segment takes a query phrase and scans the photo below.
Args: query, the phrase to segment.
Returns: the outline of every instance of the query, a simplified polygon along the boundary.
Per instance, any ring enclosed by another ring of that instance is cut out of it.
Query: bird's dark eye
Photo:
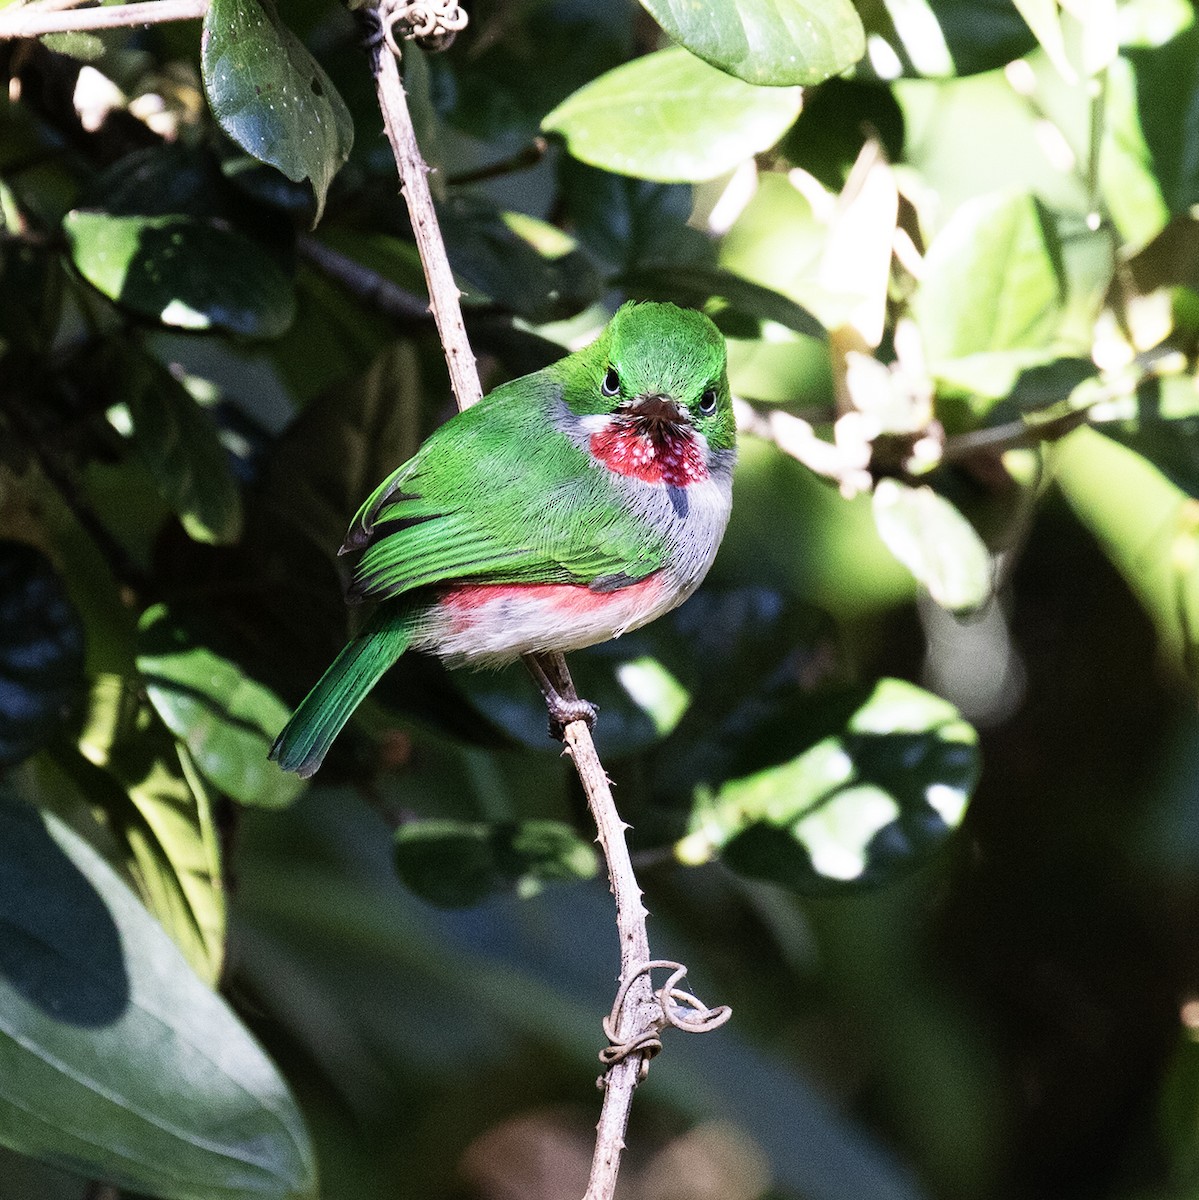
[[[717,393],[715,388],[708,388],[701,395],[698,407],[700,414],[704,416],[710,416],[714,414],[717,408]]]
[[[620,390],[620,381],[619,376],[614,367],[609,366],[601,384],[601,391],[604,396],[611,397],[616,396]]]

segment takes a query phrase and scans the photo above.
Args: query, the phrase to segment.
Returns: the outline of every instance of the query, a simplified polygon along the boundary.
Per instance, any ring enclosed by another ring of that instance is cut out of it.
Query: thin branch
[[[454,280],[442,238],[427,179],[429,170],[422,157],[416,139],[396,59],[381,41],[373,52],[373,69],[378,97],[388,138],[392,146],[431,298],[430,304],[447,360],[451,384],[459,409],[466,409],[482,398],[482,390],[459,305],[460,292]]]
[[[535,166],[543,159],[548,150],[548,139],[537,135],[532,142],[508,158],[451,176],[445,181],[450,187],[476,183],[506,176]]]
[[[453,280],[427,182],[427,170],[415,138],[395,57],[380,43],[373,56],[373,69],[381,108],[425,270],[433,313],[440,333],[459,407],[464,409],[481,398],[481,386],[461,315],[459,292]],[[645,911],[624,836],[625,826],[615,807],[609,783],[585,720],[567,723],[562,734],[593,814],[616,902],[622,985],[628,983],[628,994],[617,1015],[614,1040],[629,1042],[642,1033],[660,1029],[663,1007],[655,1002],[650,974],[643,968],[650,959]],[[633,1094],[650,1053],[633,1050],[608,1067],[591,1176],[585,1200],[612,1200]],[[542,655],[541,665],[564,696],[577,698],[562,654]]]
[[[428,321],[431,317],[429,305],[423,298],[402,288],[377,272],[310,236],[303,236],[298,240],[297,249],[300,255],[325,275],[343,287],[358,300],[395,320],[403,322]]]
[[[209,0],[145,0],[145,2],[75,10],[53,11],[32,6],[9,9],[0,14],[0,40],[39,37],[48,34],[102,30],[202,18],[208,10]]]

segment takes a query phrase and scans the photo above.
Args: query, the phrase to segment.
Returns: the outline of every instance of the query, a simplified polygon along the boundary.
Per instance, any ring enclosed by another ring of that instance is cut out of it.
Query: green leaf
[[[574,316],[599,298],[600,281],[593,265],[571,240],[554,227],[520,214],[499,212],[479,198],[456,194],[438,209],[453,271],[489,299],[537,324]]]
[[[895,479],[882,479],[876,487],[873,498],[873,512],[880,537],[895,556],[927,590],[936,603],[953,612],[967,613],[980,607],[990,598],[992,587],[990,557],[981,539],[970,523],[951,502],[928,486],[912,487]]]
[[[779,292],[751,281],[720,267],[690,266],[671,264],[646,264],[619,277],[614,281],[635,297],[668,299],[687,307],[704,308],[717,301],[714,314],[717,318],[733,316],[757,322],[770,321],[822,341],[827,340],[826,330],[814,316],[800,305]]]
[[[1062,318],[1065,296],[1059,244],[1044,207],[1031,194],[1001,193],[971,200],[961,206],[933,242],[925,259],[923,276],[911,310],[920,329],[930,369],[935,376],[961,382],[984,378],[987,387],[1005,394],[1021,368],[1050,355]]]
[[[206,646],[163,605],[149,609],[140,621],[138,663],[150,699],[167,727],[184,742],[203,776],[240,803],[271,808],[285,807],[303,790],[304,782],[280,769],[266,755],[290,712],[275,694],[245,675],[238,665]]]
[[[116,357],[115,394],[125,402],[131,423],[131,441],[153,477],[159,492],[180,518],[189,535],[198,541],[216,544],[235,543],[242,530],[242,500],[214,420],[169,370],[147,354],[119,350]]]
[[[143,901],[178,946],[196,973],[210,985],[219,980],[225,960],[226,908],[218,839],[208,794],[189,757],[123,679],[104,674],[93,685],[90,719],[77,750],[54,746],[42,771],[49,774],[36,800],[67,816],[61,800],[73,792],[96,813],[117,846],[107,856],[127,871]]]
[[[1199,498],[1199,389],[1193,376],[1148,379],[1134,394],[1104,403],[1093,413],[1092,424],[1107,436],[1142,455],[1188,495]]]
[[[999,68],[1035,48],[1035,39],[1010,0],[862,0],[857,6],[862,18],[871,52],[858,68],[864,75],[870,67],[882,79],[891,79],[900,74],[942,78],[957,75],[970,75]]]
[[[926,860],[960,823],[978,774],[977,736],[952,705],[909,683],[886,678],[856,707],[842,729],[830,734],[790,761],[724,784],[695,814],[689,834],[675,848],[683,863],[707,862],[715,853],[736,872],[773,881],[798,892],[823,892],[850,885],[880,884]]]
[[[20,762],[53,737],[65,721],[83,689],[84,640],[82,623],[59,577],[47,559],[34,547],[14,541],[0,541],[0,769]]]
[[[72,210],[63,221],[74,264],[85,279],[105,295],[134,312],[174,327],[196,330],[215,328],[255,337],[276,337],[287,329],[294,317],[295,305],[292,284],[260,244],[216,222],[179,215],[153,216],[117,216],[95,211]]]
[[[197,978],[169,939],[97,853],[56,819],[9,798],[0,801],[0,1015],[0,1142],[20,1152],[134,1191],[176,1200],[256,1200],[310,1197],[316,1195],[315,1163],[302,1119],[282,1077],[229,1007]]]
[[[330,182],[352,150],[354,129],[350,113],[326,73],[282,22],[271,0],[213,0],[204,18],[201,59],[204,86],[212,112],[223,130],[252,157],[276,167],[292,181],[311,180],[317,203],[316,222],[320,219]]]
[[[571,154],[582,161],[617,173],[664,182],[686,182],[714,178],[775,143],[799,115],[802,101],[800,88],[762,88],[731,78],[677,47],[650,54],[612,70],[570,96],[543,120],[542,129],[563,135]]]
[[[753,84],[776,86],[815,84],[848,68],[863,56],[866,39],[859,16],[848,0],[828,0],[820,3],[804,0],[715,0],[699,5],[683,0],[642,0],[643,5],[675,41],[713,66]]]
[[[492,891],[513,889],[524,899],[537,894],[547,882],[590,879],[597,871],[596,853],[565,824],[548,820],[490,823],[436,819],[405,823],[396,832],[394,850],[397,870],[407,886],[427,900],[446,907],[466,907],[477,903]]]

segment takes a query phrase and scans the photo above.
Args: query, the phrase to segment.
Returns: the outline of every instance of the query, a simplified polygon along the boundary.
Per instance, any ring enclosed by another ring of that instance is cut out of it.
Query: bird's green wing
[[[534,375],[507,385],[448,423],[369,497],[353,523],[342,551],[362,550],[349,593],[351,599],[381,599],[424,586],[460,579],[478,582],[576,583],[607,590],[646,577],[661,566],[667,549],[661,537],[629,509],[606,472],[551,424],[558,396],[548,381]]]

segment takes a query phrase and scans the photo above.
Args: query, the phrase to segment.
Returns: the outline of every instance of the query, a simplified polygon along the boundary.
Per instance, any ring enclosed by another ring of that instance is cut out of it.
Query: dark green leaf
[[[643,5],[678,43],[712,65],[752,84],[777,86],[814,84],[841,72],[859,60],[866,49],[861,19],[848,0],[815,3],[810,0],[714,0],[699,6],[684,0],[642,0]]]
[[[801,93],[799,88],[764,88],[745,83],[708,66],[679,47],[645,56],[609,72],[570,96],[543,120],[542,128],[565,137],[570,154],[582,161],[617,173],[665,182],[687,182],[714,178],[775,143],[800,114]]]
[[[523,899],[537,894],[547,882],[586,879],[595,876],[597,865],[595,852],[563,823],[541,820],[493,824],[444,820],[406,822],[396,833],[394,846],[397,869],[406,886],[429,901],[449,908],[476,904],[492,891],[514,889]]]
[[[114,393],[127,405],[133,445],[148,467],[163,498],[180,517],[184,527],[195,540],[217,544],[237,541],[242,527],[242,503],[226,452],[211,416],[168,369],[150,356],[129,351],[117,353]]]
[[[951,705],[907,682],[886,678],[861,702],[840,731],[828,735],[793,760],[725,784],[696,810],[690,833],[675,848],[681,862],[702,863],[717,854],[734,870],[802,892],[824,892],[848,885],[877,885],[925,861],[960,823],[978,773],[977,735]]]
[[[1105,403],[1093,412],[1093,424],[1108,436],[1142,455],[1188,495],[1199,498],[1199,389],[1193,376],[1148,379],[1133,395]]]
[[[316,1195],[315,1163],[302,1120],[282,1077],[226,1004],[196,977],[163,931],[94,851],[54,818],[10,799],[0,803],[0,975],[0,1141],[16,1150],[131,1190],[175,1200],[295,1200]]]
[[[66,720],[83,686],[83,627],[62,582],[48,560],[32,546],[12,541],[0,541],[0,769],[20,762],[53,737]]]
[[[681,305],[703,309],[716,302],[713,313],[719,323],[733,316],[748,318],[751,322],[771,321],[817,339],[826,340],[826,330],[811,313],[784,295],[720,267],[648,264],[615,280],[631,295],[642,298],[669,299]]]
[[[858,69],[873,67],[886,79],[898,74],[938,77],[973,74],[993,70],[1029,52],[1037,45],[1034,37],[1010,0],[863,0],[858,5],[867,35],[882,40],[894,55],[885,57],[876,46]]]
[[[875,521],[882,541],[927,590],[934,601],[951,612],[968,613],[984,605],[992,592],[992,574],[989,554],[976,530],[951,502],[928,486],[913,487],[895,479],[882,479],[875,489],[873,503]]]
[[[266,755],[290,712],[275,694],[246,676],[237,664],[209,648],[162,605],[148,610],[140,623],[138,663],[149,697],[166,725],[185,743],[203,775],[224,792],[243,803],[273,808],[288,805],[304,787],[303,781],[279,769]]]
[[[450,260],[456,274],[494,302],[538,324],[575,315],[597,299],[601,287],[594,267],[569,238],[553,227],[520,214],[502,214],[478,198],[457,194],[440,207],[440,215]]]
[[[132,311],[176,327],[197,330],[216,328],[256,337],[274,337],[285,331],[293,319],[295,302],[291,283],[268,253],[251,239],[216,223],[183,216],[115,216],[100,212],[73,210],[63,222],[76,269],[98,290]]]
[[[311,180],[315,195],[319,222],[330,182],[349,155],[353,142],[353,124],[348,110],[325,72],[282,22],[271,0],[213,0],[204,18],[201,62],[204,85],[212,112],[225,132],[253,157],[280,169],[291,181]]]
[[[709,238],[687,224],[693,202],[691,186],[661,184],[595,169],[565,154],[558,159],[558,175],[561,203],[573,234],[593,254],[620,270],[629,271],[649,261],[693,262],[711,259],[714,250]]]

